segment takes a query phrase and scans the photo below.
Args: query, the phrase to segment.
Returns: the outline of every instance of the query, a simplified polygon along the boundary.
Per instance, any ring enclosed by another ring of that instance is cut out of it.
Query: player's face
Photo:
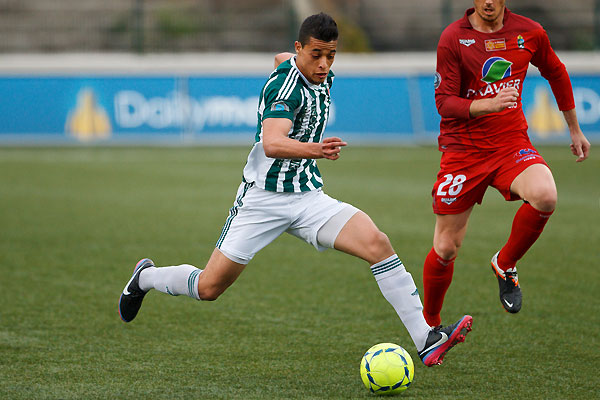
[[[505,4],[505,0],[474,0],[474,5],[475,11],[481,19],[487,22],[495,22],[502,14],[504,10]]]
[[[296,64],[303,75],[313,84],[319,84],[325,81],[335,57],[337,45],[337,40],[327,42],[310,37],[310,41],[304,46],[298,41],[294,42],[297,55],[296,60]]]

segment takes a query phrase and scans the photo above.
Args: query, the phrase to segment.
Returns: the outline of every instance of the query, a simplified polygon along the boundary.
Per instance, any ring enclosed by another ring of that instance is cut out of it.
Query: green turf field
[[[116,307],[119,295],[139,258],[150,257],[159,265],[191,263],[201,267],[213,249],[239,183],[248,148],[1,148],[0,156],[0,399],[122,399],[145,398],[210,399],[373,398],[363,387],[358,372],[362,353],[378,342],[395,342],[410,351],[416,366],[414,383],[402,396],[409,398],[588,399],[598,395],[600,304],[600,164],[598,156],[577,165],[566,146],[540,148],[553,170],[559,190],[559,204],[543,235],[519,265],[519,275],[524,295],[523,311],[513,316],[503,311],[498,299],[497,282],[489,266],[489,259],[505,241],[518,203],[506,203],[493,188],[473,214],[442,316],[450,324],[466,312],[474,316],[474,327],[466,342],[449,352],[442,367],[424,368],[403,326],[380,292],[365,262],[331,250],[322,253],[286,234],[258,254],[240,278],[217,302],[204,302],[152,292],[147,297],[137,319],[128,325],[119,320]],[[320,161],[327,193],[364,209],[388,236],[421,289],[422,262],[431,246],[433,227],[430,192],[440,155],[434,147],[348,148],[338,161]]]

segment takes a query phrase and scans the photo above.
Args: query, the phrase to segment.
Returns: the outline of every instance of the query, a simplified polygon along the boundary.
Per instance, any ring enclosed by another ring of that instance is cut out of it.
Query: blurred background
[[[348,52],[375,52],[434,51],[442,28],[463,15],[464,11],[473,2],[461,0],[204,0],[0,0],[0,50],[5,53],[14,52],[159,52],[201,52],[212,51],[277,52],[290,47],[296,37],[299,24],[308,14],[321,10],[332,14],[339,24],[341,33],[341,50]],[[600,0],[545,1],[527,0],[512,1],[508,0],[509,9],[539,21],[546,29],[556,50],[588,51],[600,48]]]
[[[467,0],[115,0],[0,0],[0,144],[89,143],[252,143],[258,94],[273,66],[274,53],[291,50],[302,19],[321,10],[333,15],[340,28],[339,55],[333,67],[338,77],[333,90],[334,108],[328,131],[361,142],[435,143],[439,121],[433,100],[433,78],[437,40],[444,27],[462,16],[473,1]],[[600,61],[596,51],[600,48],[600,0],[508,1],[508,8],[542,23],[572,77],[578,112],[583,130],[595,142],[600,131]],[[559,144],[569,140],[566,127],[545,80],[532,68],[522,97],[533,140]]]
[[[467,0],[0,0],[0,399],[374,399],[362,386],[358,373],[361,355],[375,343],[394,342],[413,350],[411,338],[377,288],[367,263],[335,251],[319,253],[287,234],[260,252],[240,279],[216,302],[196,302],[184,296],[174,299],[157,293],[147,296],[140,316],[131,324],[123,324],[116,313],[117,300],[136,260],[150,256],[158,265],[189,264],[205,265],[228,215],[257,126],[258,95],[274,66],[274,54],[292,49],[301,20],[322,10],[334,16],[340,28],[339,50],[333,68],[336,74],[327,134],[349,141],[339,162],[318,161],[328,194],[365,210],[389,237],[420,288],[423,259],[430,250],[435,218],[431,209],[431,190],[441,158],[436,146],[440,119],[434,103],[435,50],[441,31],[474,4]],[[589,160],[576,164],[569,150],[569,134],[546,80],[531,66],[521,99],[532,139],[550,165],[559,189],[559,206],[542,236],[518,267],[527,302],[519,316],[508,316],[499,306],[496,280],[490,272],[489,259],[506,239],[519,202],[507,203],[494,189],[487,192],[484,206],[473,213],[442,316],[445,324],[469,312],[478,321],[465,346],[448,356],[442,369],[429,369],[415,361],[416,378],[407,395],[412,399],[589,399],[598,398],[600,244],[600,159],[594,146]],[[582,129],[592,142],[600,142],[600,0],[506,0],[509,8],[542,23],[570,74]],[[507,367],[512,378],[507,392]]]

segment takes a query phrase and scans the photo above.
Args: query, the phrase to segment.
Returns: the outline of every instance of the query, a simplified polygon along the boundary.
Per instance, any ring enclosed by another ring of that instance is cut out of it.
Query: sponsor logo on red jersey
[[[483,64],[481,72],[482,76],[481,81],[482,81],[488,84],[480,88],[471,88],[467,89],[467,98],[478,97],[486,97],[490,95],[498,94],[501,89],[508,87],[513,87],[520,91],[521,79],[517,78],[509,80],[504,80],[506,78],[510,78],[512,75],[511,67],[513,63],[501,57],[490,57]],[[502,80],[503,82],[495,83]],[[512,105],[510,108],[514,108]]]
[[[472,46],[470,45],[475,44],[475,39],[459,39],[459,43],[466,46],[467,47]]]
[[[497,81],[511,76],[511,68],[512,62],[508,61],[501,57],[491,57],[484,62],[482,69],[482,76],[481,80],[487,83],[492,83]]]
[[[485,97],[489,95],[495,95],[499,93],[503,89],[507,87],[513,87],[520,91],[521,79],[513,79],[511,80],[505,81],[498,83],[492,83],[488,84],[483,87],[476,90],[474,89],[467,89],[467,97],[468,99],[475,96]],[[514,108],[512,105],[508,108]]]
[[[504,38],[500,39],[491,39],[485,40],[485,45],[486,51],[490,52],[491,51],[499,51],[506,50],[506,43]]]

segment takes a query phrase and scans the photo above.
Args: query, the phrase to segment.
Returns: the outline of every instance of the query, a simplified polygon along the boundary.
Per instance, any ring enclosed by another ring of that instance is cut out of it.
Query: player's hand
[[[341,138],[335,137],[329,137],[322,140],[321,146],[322,152],[324,158],[332,160],[337,160],[340,155],[341,147],[348,145]]]
[[[519,93],[517,89],[513,87],[507,87],[500,90],[498,94],[493,98],[492,107],[493,108],[492,112],[498,112],[502,111],[507,108],[513,108],[517,106],[517,102],[519,95]]]
[[[576,162],[581,162],[588,158],[589,150],[591,146],[589,142],[580,130],[577,132],[572,132],[571,135],[572,142],[570,145],[571,153],[577,156]]]
[[[517,107],[517,102],[519,95],[519,93],[517,89],[513,87],[507,87],[500,90],[496,96],[492,98],[478,99],[472,101],[469,110],[470,117],[477,117],[493,113],[501,112],[507,108],[513,108]]]

